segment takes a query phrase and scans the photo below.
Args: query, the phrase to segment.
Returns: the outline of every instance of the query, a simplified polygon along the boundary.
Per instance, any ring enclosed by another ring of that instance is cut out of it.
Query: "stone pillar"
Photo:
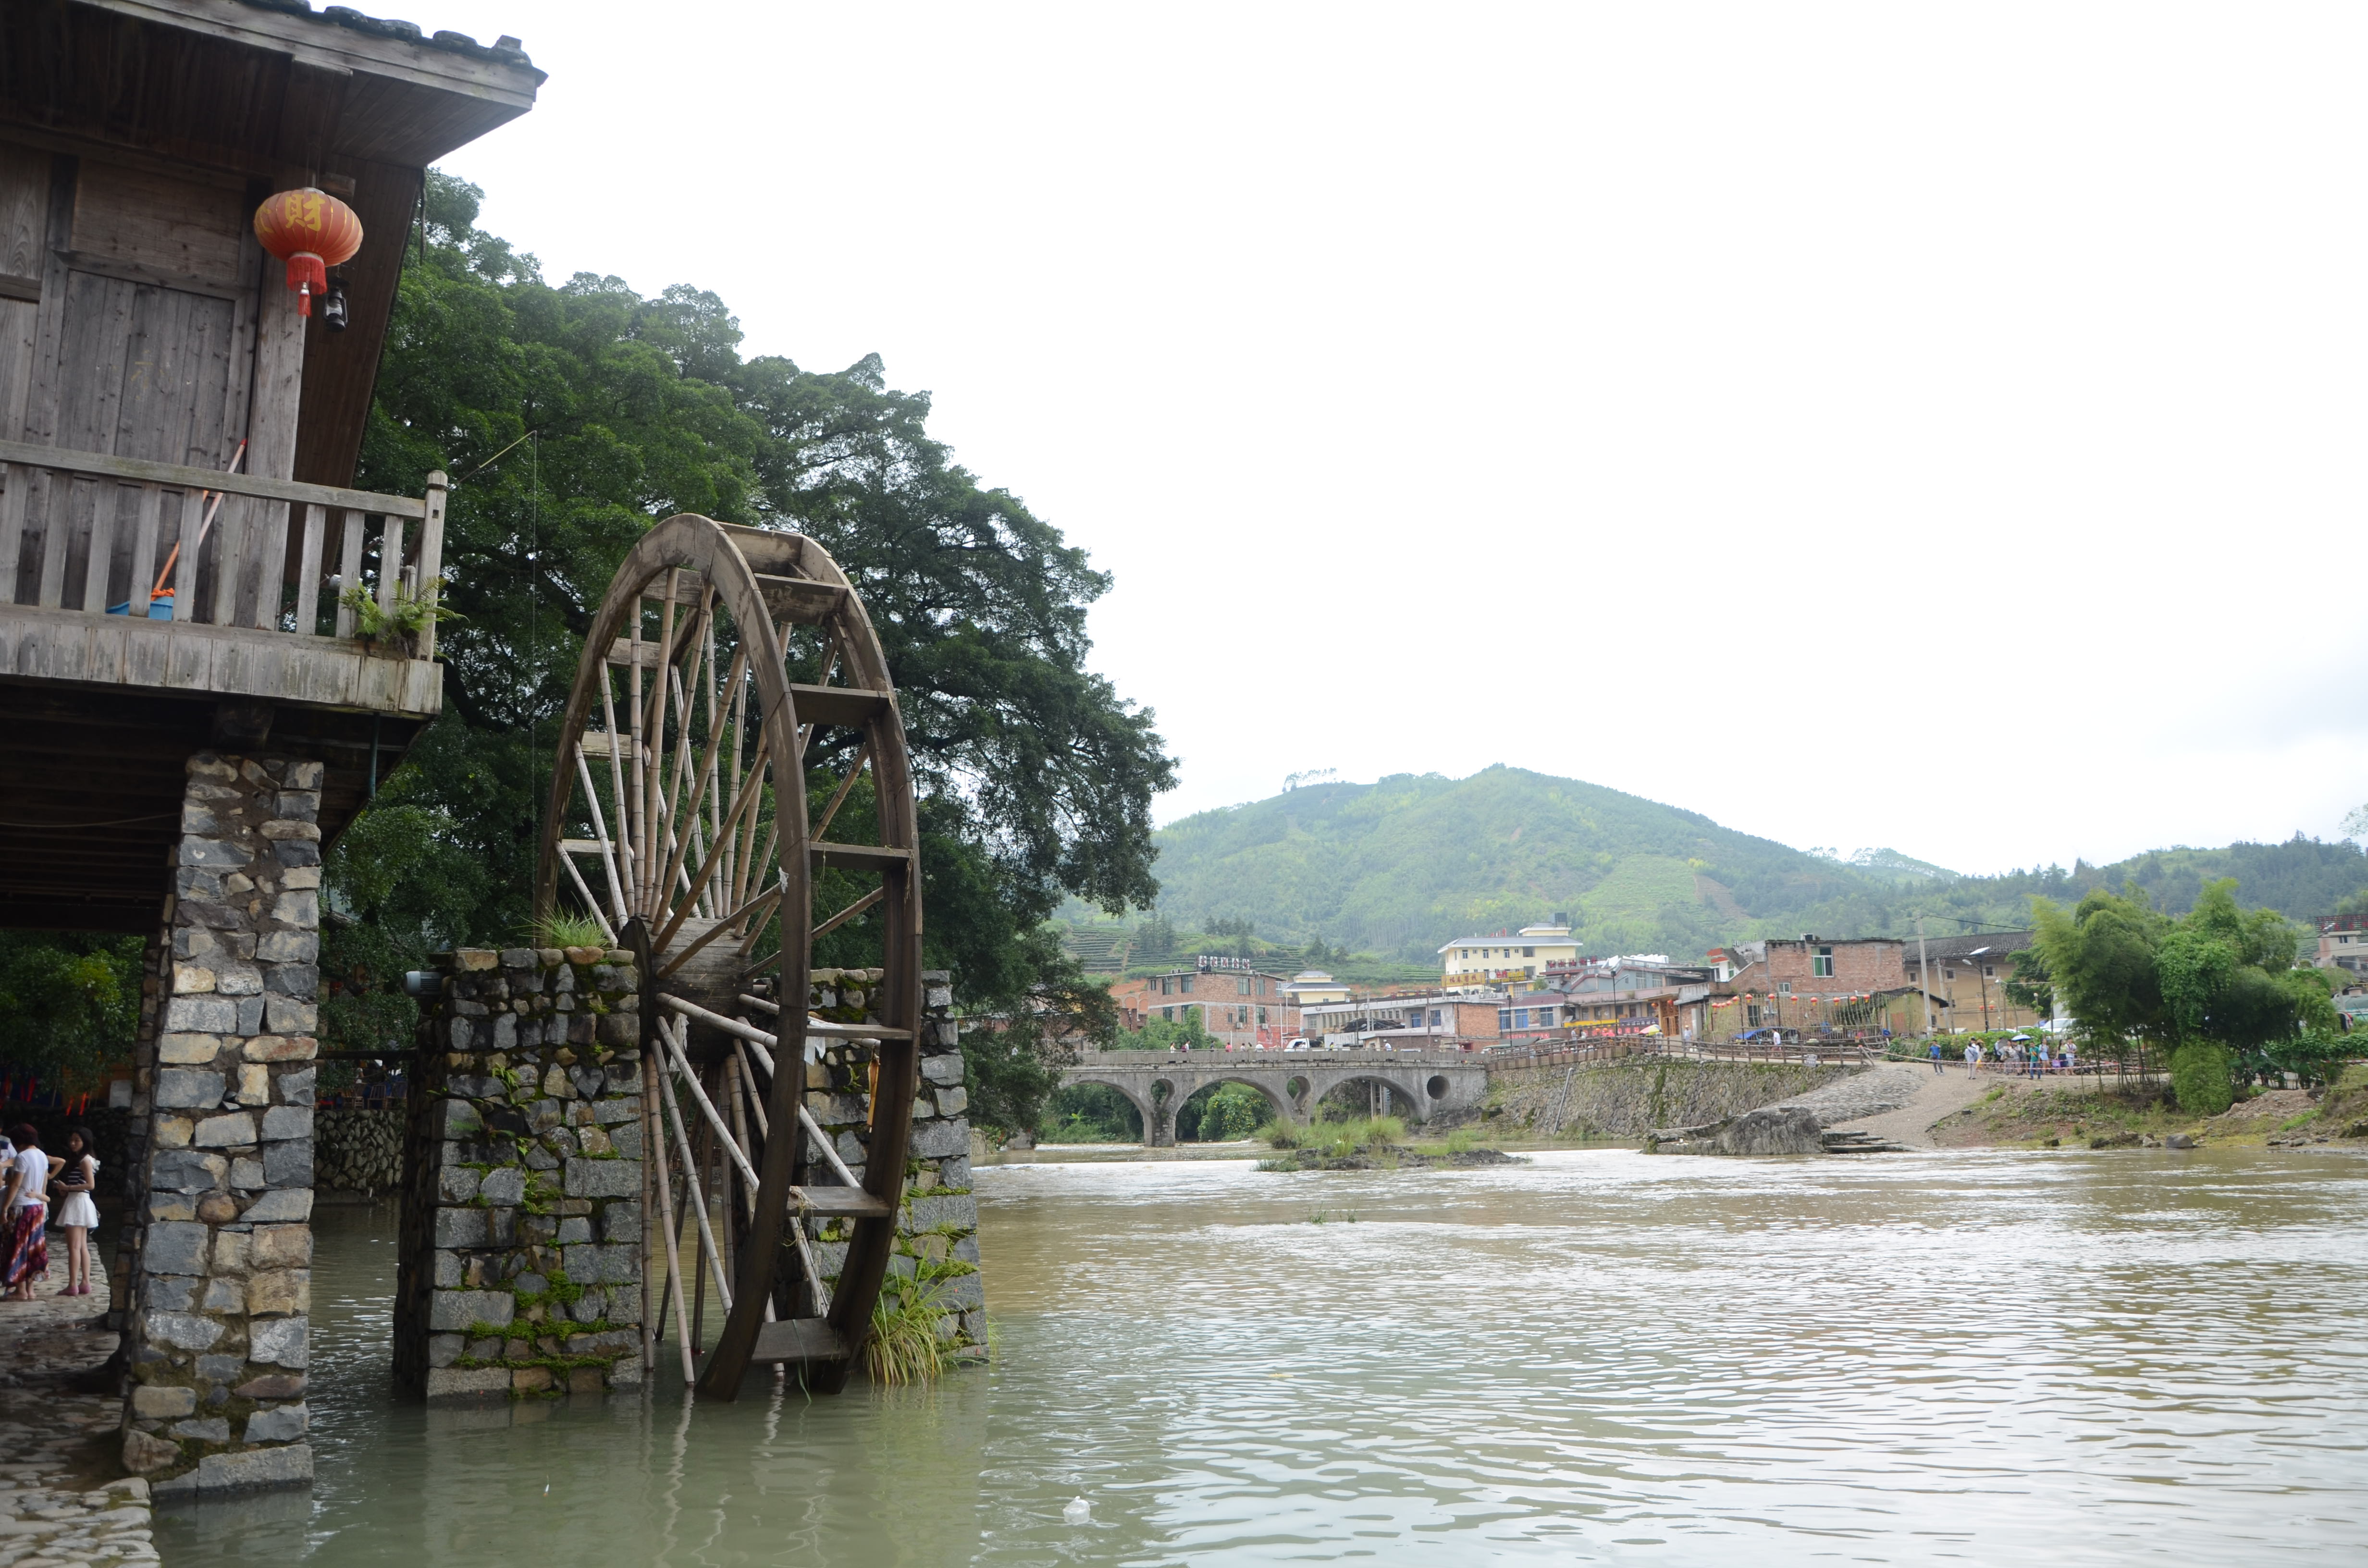
[[[967,1095],[948,974],[926,971],[918,1094],[915,1104],[902,1213],[882,1299],[892,1306],[909,1301],[937,1309],[939,1333],[961,1359],[985,1359],[987,1338],[977,1238],[977,1208],[972,1187]],[[858,1179],[863,1178],[870,1115],[868,1068],[873,1048],[865,1043],[817,1040],[807,1063],[807,1107]],[[851,1010],[876,1017],[871,988],[883,977],[882,970],[821,970],[813,971],[809,1007],[816,1016],[845,1018]],[[808,1220],[818,1271],[834,1285],[848,1251],[848,1221]],[[817,1167],[812,1179],[827,1180]]]
[[[425,1017],[406,1138],[394,1358],[398,1386],[434,1402],[597,1393],[642,1386],[643,1128],[638,972],[631,954],[619,949],[462,949],[437,959],[444,976],[439,998]]]
[[[151,1080],[138,1085],[149,1113],[133,1223],[144,1225],[128,1290],[126,1343],[132,1381],[124,1417],[123,1462],[159,1495],[309,1483],[313,1472],[306,1405],[318,926],[320,762],[199,754],[189,760],[169,915],[170,951]]]

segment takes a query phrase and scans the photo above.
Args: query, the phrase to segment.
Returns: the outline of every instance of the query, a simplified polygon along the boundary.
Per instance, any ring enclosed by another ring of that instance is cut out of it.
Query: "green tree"
[[[2123,896],[2092,892],[2069,916],[2047,901],[2034,900],[2040,957],[2085,1028],[2110,1040],[2133,1038],[2168,1051],[2174,1091],[2182,1108],[2207,1116],[2227,1108],[2240,1066],[2262,1070],[2268,1051],[2308,1031],[2332,1031],[2336,1026],[2325,976],[2295,965],[2296,934],[2291,923],[2273,910],[2240,910],[2233,878],[2203,883],[2189,914],[2174,922],[2132,888]]]
[[[0,931],[0,1062],[10,1072],[51,1080],[71,1072],[86,1072],[128,1054],[139,1018],[143,942],[137,937],[58,935]]]
[[[328,1028],[372,1040],[408,1027],[409,1002],[384,988],[394,973],[435,945],[514,941],[526,933],[541,812],[562,712],[586,631],[618,561],[651,523],[678,511],[809,533],[833,553],[861,593],[896,681],[920,799],[928,963],[951,971],[958,999],[981,1020],[963,1031],[976,1120],[1004,1130],[1031,1126],[1068,1048],[1115,1028],[1115,1010],[1040,928],[1065,896],[1117,911],[1153,900],[1150,801],[1175,780],[1153,719],[1087,668],[1086,613],[1110,580],[1008,491],[984,486],[927,433],[928,394],[893,391],[876,357],[823,374],[778,358],[743,360],[737,323],[716,296],[682,286],[646,300],[612,277],[545,284],[535,261],[478,228],[476,187],[430,172],[424,259],[405,267],[363,451],[359,483],[410,494],[432,468],[455,476],[444,545],[450,604],[463,615],[442,638],[448,708],[329,860],[332,904],[353,918],[326,934],[324,970],[353,983],[324,1008]],[[832,934],[825,962],[877,962],[877,913]],[[817,779],[834,780],[852,758],[826,739],[806,758]]]
[[[2013,952],[2010,957],[2010,974],[2003,981],[2002,991],[2009,1005],[2033,1012],[2043,1019],[2053,1019],[2055,997],[2055,988],[2044,958],[2037,948],[2026,948]]]

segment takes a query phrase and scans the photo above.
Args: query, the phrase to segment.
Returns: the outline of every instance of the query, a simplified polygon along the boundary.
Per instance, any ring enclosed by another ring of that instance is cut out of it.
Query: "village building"
[[[1300,1009],[1304,1031],[1312,1043],[1322,1046],[1394,1050],[1468,1050],[1497,1041],[1499,1008],[1497,999],[1438,992],[1404,995],[1377,995],[1310,1005]]]
[[[1565,915],[1556,914],[1551,922],[1526,926],[1517,933],[1505,932],[1457,938],[1439,949],[1443,966],[1443,984],[1449,987],[1533,981],[1543,975],[1550,963],[1577,961],[1582,957]]]
[[[1909,983],[1920,983],[1933,998],[1934,1027],[1950,1032],[2033,1028],[2043,1020],[2036,1011],[2009,1004],[2004,983],[2013,976],[2012,954],[2031,948],[2036,938],[2032,931],[1994,932],[1927,938],[1920,944],[1930,972],[1922,971],[1918,961],[1918,942],[1914,937],[1904,940],[1903,971]]]
[[[1139,1030],[1150,1020],[1196,1023],[1229,1049],[1280,1049],[1300,1031],[1300,1008],[1287,997],[1287,977],[1256,969],[1251,960],[1201,954],[1190,966],[1111,983],[1110,993],[1120,1007],[1121,1028]]]
[[[1328,972],[1311,969],[1298,972],[1282,987],[1283,994],[1291,1004],[1304,1007],[1315,1004],[1349,1000],[1353,994],[1351,988],[1344,983],[1336,981]]]
[[[1709,993],[1681,1023],[1699,1038],[1730,1038],[1759,1028],[1799,1029],[1809,1033],[1886,1029],[1896,1034],[1921,1031],[1924,1002],[1910,977],[1905,955],[1913,945],[1893,937],[1826,938],[1810,933],[1801,937],[1756,939],[1711,949],[1708,956],[1714,978]],[[1944,1003],[1937,994],[1933,1000],[1936,1024]]]
[[[2316,967],[2335,971],[2335,1001],[2338,1010],[2354,1024],[2368,1015],[2368,914],[2318,916],[2312,923],[2317,932],[2317,948],[2313,961]]]

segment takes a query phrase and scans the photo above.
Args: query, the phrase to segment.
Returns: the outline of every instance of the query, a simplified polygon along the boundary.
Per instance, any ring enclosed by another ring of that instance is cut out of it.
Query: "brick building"
[[[1289,977],[1255,970],[1249,960],[1202,954],[1190,967],[1113,983],[1109,992],[1119,1006],[1122,1028],[1138,1030],[1152,1019],[1172,1022],[1195,1022],[1230,1049],[1279,1049],[1299,1031],[1300,1011],[1286,993]]]

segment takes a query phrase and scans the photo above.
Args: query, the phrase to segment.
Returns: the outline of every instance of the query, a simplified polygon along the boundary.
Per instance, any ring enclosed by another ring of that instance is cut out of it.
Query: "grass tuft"
[[[873,1308],[871,1332],[866,1346],[866,1365],[875,1381],[890,1386],[932,1381],[947,1369],[946,1344],[939,1333],[940,1310],[934,1303],[934,1290],[926,1288],[899,1290],[893,1288],[884,1290]]]
[[[569,910],[555,909],[542,917],[536,925],[537,945],[555,948],[584,947],[607,948],[609,940],[597,920],[591,915]]]
[[[1277,1120],[1260,1131],[1271,1146],[1280,1150],[1304,1150],[1331,1157],[1344,1157],[1368,1147],[1402,1142],[1406,1135],[1404,1121],[1393,1115],[1340,1120],[1318,1120],[1304,1126]]]

